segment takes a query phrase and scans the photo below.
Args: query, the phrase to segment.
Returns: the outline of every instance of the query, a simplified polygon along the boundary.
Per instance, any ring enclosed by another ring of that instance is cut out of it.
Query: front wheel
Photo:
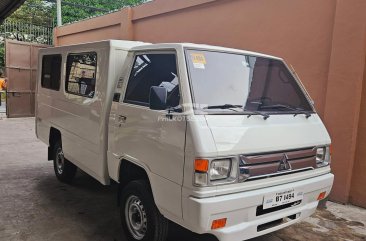
[[[143,180],[131,181],[122,191],[120,210],[122,226],[129,241],[165,241],[167,237],[169,221],[161,215],[155,204],[147,182]]]
[[[62,182],[67,183],[71,183],[76,174],[77,168],[76,166],[65,158],[64,155],[62,147],[61,142],[57,142],[54,146],[53,152],[54,168],[55,173],[57,178]]]

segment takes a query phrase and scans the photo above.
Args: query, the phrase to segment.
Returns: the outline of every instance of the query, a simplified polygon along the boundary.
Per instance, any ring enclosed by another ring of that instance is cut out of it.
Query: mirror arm
[[[166,115],[166,117],[168,117],[170,119],[174,118],[173,117],[173,116],[172,112],[181,113],[183,112],[182,108],[180,105],[176,107],[172,107],[170,106],[167,108],[168,112]]]

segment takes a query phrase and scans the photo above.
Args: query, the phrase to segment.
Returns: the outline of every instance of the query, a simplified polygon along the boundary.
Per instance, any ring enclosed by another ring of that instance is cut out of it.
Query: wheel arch
[[[149,171],[145,170],[148,169],[148,168],[131,161],[124,158],[120,160],[120,162],[118,174],[118,180],[120,187],[119,186],[118,197],[118,206],[120,202],[121,193],[124,187],[130,182],[136,180],[145,180],[148,184],[151,193],[153,198],[155,198],[154,197],[150,180],[148,173]]]

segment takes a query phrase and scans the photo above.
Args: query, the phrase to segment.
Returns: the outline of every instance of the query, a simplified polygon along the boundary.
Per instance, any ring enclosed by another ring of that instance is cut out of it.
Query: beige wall
[[[137,7],[123,9],[115,13],[55,29],[55,43],[59,45],[106,39],[116,39],[137,40],[149,42],[191,42],[218,45],[262,52],[282,57],[295,68],[316,103],[316,107],[327,126],[333,141],[333,169],[336,176],[332,199],[344,203],[350,200],[356,204],[366,207],[366,196],[358,187],[366,181],[363,177],[366,170],[366,157],[359,146],[356,156],[357,139],[359,144],[365,142],[366,130],[363,126],[363,114],[361,110],[361,122],[359,117],[365,65],[365,47],[366,1],[362,0],[233,0],[157,0]]]

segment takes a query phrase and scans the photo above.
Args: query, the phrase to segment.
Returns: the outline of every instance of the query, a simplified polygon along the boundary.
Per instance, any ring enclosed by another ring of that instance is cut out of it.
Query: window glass
[[[90,53],[69,54],[67,58],[66,71],[66,77],[65,86],[66,92],[73,94],[87,97],[92,98],[95,92],[96,78],[97,54],[94,52]]]
[[[307,111],[312,112],[312,107],[295,79],[286,66],[281,60],[269,58],[252,56],[241,54],[237,54],[209,51],[187,50],[186,55],[194,101],[197,108],[204,109],[208,111],[220,112],[227,108],[226,112],[234,112],[229,107],[233,105],[236,113],[248,111],[254,111],[276,113]]]
[[[55,90],[59,90],[60,86],[61,70],[62,55],[44,55],[42,59],[42,67],[41,86],[44,88]]]
[[[168,93],[167,100],[167,106],[171,107],[175,107],[179,105],[180,97],[177,72],[176,59],[175,54],[147,54],[145,55],[140,55],[136,56],[127,87],[125,98],[125,102],[130,103],[147,106],[149,106],[149,96],[151,87],[156,86],[165,87]]]

